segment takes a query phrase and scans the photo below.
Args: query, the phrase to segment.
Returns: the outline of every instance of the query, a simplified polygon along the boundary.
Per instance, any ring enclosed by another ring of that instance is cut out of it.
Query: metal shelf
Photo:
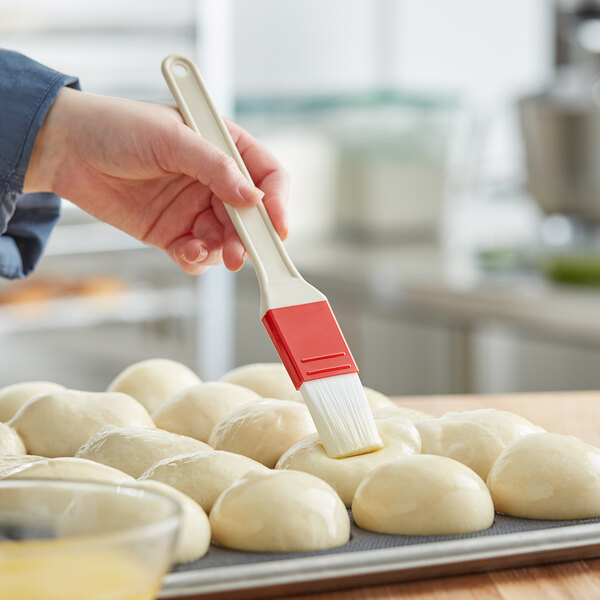
[[[131,291],[83,297],[65,298],[40,302],[31,302],[14,305],[6,305],[0,309],[0,335],[13,334],[28,331],[38,331],[95,326],[108,323],[131,322],[147,322],[156,320],[192,318],[196,317],[196,294],[194,288],[167,288],[163,289],[141,288]]]
[[[145,244],[118,230],[103,223],[96,222],[82,224],[60,225],[56,230],[49,242],[45,252],[45,256],[56,256],[74,254],[106,252],[148,248]]]

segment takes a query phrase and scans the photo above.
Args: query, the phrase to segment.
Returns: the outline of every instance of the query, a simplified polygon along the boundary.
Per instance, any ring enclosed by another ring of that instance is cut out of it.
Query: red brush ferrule
[[[266,312],[262,321],[297,390],[306,381],[352,373],[357,373],[358,369],[327,300],[311,303],[272,309]]]

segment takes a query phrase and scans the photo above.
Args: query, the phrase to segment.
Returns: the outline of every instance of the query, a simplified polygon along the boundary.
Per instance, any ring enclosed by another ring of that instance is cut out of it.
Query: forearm
[[[23,193],[44,192],[54,192],[56,175],[66,156],[68,141],[65,137],[67,133],[68,125],[65,121],[77,102],[81,92],[63,87],[57,94],[40,127],[34,142],[23,184]]]

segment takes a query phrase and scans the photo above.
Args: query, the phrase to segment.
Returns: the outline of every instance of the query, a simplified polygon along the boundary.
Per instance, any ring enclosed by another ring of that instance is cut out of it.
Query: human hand
[[[240,208],[263,201],[276,230],[282,239],[287,238],[287,214],[288,176],[274,157],[256,140],[236,124],[227,122],[230,132],[257,187],[246,179],[234,161],[187,127],[175,107],[92,95],[65,88],[58,95],[36,139],[25,180],[24,192],[51,191],[71,201],[87,212],[144,242],[162,249],[187,273],[200,274],[210,266],[223,261],[227,268],[236,271],[243,265],[246,252],[224,207],[224,202]]]

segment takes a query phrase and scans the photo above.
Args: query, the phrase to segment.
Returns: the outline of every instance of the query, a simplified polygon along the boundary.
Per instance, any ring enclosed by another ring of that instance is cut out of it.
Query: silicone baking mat
[[[159,598],[256,598],[414,579],[472,572],[600,556],[600,519],[569,521],[528,520],[496,515],[494,526],[486,530],[469,534],[434,536],[410,536],[377,534],[352,526],[352,538],[346,545],[326,551],[298,553],[255,553],[232,551],[212,545],[207,556],[197,561],[178,565],[166,576]]]

